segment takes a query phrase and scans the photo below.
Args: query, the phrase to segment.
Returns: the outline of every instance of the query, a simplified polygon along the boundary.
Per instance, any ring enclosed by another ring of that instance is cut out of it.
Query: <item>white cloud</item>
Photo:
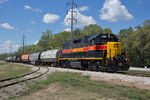
[[[19,47],[19,45],[17,45],[14,41],[8,40],[3,43],[0,43],[0,53],[4,53],[5,52],[9,53],[10,51],[10,46],[11,48],[11,52],[17,51]]]
[[[38,44],[39,40],[38,40],[33,43],[34,45]]]
[[[77,12],[77,14],[74,13],[74,18],[77,19],[77,24],[74,20],[74,25],[77,27],[84,27],[86,25],[92,24],[96,24],[96,22],[93,18],[92,16],[87,16],[83,15],[76,9],[73,10]],[[71,17],[71,13],[69,12],[66,16],[64,20],[65,27],[66,26],[70,26],[71,21],[67,19]]]
[[[68,28],[64,29],[64,31],[70,32],[71,30],[71,28]]]
[[[100,19],[105,20],[111,21],[112,22],[116,22],[120,20],[129,20],[133,18],[133,16],[128,12],[127,8],[123,5],[121,3],[119,0],[106,0],[104,4],[103,3],[103,7],[100,12],[101,12],[100,17]]]
[[[35,12],[42,12],[42,10],[38,8],[32,8],[31,6],[27,5],[26,6],[25,4],[24,9],[31,10]]]
[[[83,11],[87,11],[89,8],[86,6],[82,6],[84,7],[80,7],[79,10],[81,13]]]
[[[36,24],[36,22],[34,21],[30,21],[31,24]]]
[[[6,29],[18,29],[16,28],[15,28],[7,23],[3,23],[2,25],[1,23],[1,27],[5,28]]]
[[[53,23],[59,19],[61,17],[57,16],[59,15],[53,14],[48,13],[44,15],[43,20],[44,23]]]
[[[0,0],[0,4],[1,4],[8,1],[9,0]]]
[[[23,7],[26,9],[32,9],[30,6],[26,5]]]
[[[0,8],[1,6],[4,2],[5,2],[9,1],[7,0],[0,0]]]

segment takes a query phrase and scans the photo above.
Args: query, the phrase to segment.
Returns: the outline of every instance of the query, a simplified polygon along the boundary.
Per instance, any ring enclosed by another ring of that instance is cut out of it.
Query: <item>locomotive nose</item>
[[[107,45],[107,58],[109,58],[107,59],[112,58],[118,55],[118,54],[121,55],[121,43],[119,42],[108,42]]]

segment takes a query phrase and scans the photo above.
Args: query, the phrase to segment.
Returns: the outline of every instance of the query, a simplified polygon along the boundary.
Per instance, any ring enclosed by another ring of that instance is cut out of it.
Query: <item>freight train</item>
[[[97,35],[86,36],[82,38],[77,39],[68,41],[63,43],[62,48],[62,49],[47,50],[47,51],[30,54],[25,54],[21,56],[18,56],[8,57],[4,60],[11,62],[16,62],[29,63],[37,65],[47,65],[60,67],[67,68],[78,68],[91,70],[95,70],[116,71],[127,71],[129,68],[129,60],[128,60],[125,52],[121,52],[121,44],[118,40],[115,35],[111,34],[95,34]]]

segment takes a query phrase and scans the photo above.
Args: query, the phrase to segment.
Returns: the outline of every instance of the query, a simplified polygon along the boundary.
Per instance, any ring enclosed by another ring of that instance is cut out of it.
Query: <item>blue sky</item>
[[[46,31],[48,29],[52,30],[53,34],[66,30],[68,31],[70,28],[70,22],[65,21],[70,15],[70,13],[66,14],[66,11],[70,9],[70,7],[66,7],[66,3],[72,1],[70,0],[0,0],[0,53],[9,52],[10,42],[12,46],[12,51],[14,51],[18,49],[22,44],[21,43],[23,33],[26,37],[26,45],[33,44],[38,40],[39,40],[42,34],[42,32]],[[127,28],[131,26],[133,28],[138,25],[142,25],[142,22],[145,20],[150,19],[150,11],[149,13],[150,7],[150,0],[74,0],[78,5],[78,9],[74,9],[77,11],[77,15],[75,15],[75,19],[76,17],[78,21],[75,25],[75,28],[80,28],[82,29],[84,25],[92,24],[96,24],[101,26],[103,28],[110,27],[114,33],[118,33],[120,29]]]

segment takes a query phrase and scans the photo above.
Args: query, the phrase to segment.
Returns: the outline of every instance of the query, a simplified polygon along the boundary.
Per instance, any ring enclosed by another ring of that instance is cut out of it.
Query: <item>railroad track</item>
[[[138,73],[134,73],[122,72],[106,72],[109,73],[113,73],[125,75],[135,76],[146,77],[150,77],[150,74],[144,74]]]
[[[38,69],[32,72],[19,76],[5,79],[1,80],[0,79],[0,84],[3,83],[3,85],[0,85],[0,89],[10,86],[20,83],[25,82],[30,80],[35,79],[44,75],[49,72],[49,68],[47,66],[46,68],[47,70],[45,72],[35,76],[29,78],[23,79],[24,77],[35,73],[39,71],[41,67],[39,66],[38,65]],[[10,81],[15,81],[13,82]],[[6,83],[3,82],[8,82]],[[16,79],[17,79],[17,80],[16,81]],[[11,83],[8,83],[9,82]]]
[[[126,75],[136,76],[145,77],[150,77],[150,75],[149,74],[145,74],[135,73],[126,73]]]
[[[75,68],[71,68],[71,69],[80,70],[82,71],[86,71],[97,72],[101,72],[110,73],[119,74],[126,75],[135,76],[146,77],[150,77],[150,74],[146,74],[142,73],[144,74],[140,73],[130,73],[127,71],[121,71],[115,72],[103,70],[99,70],[89,69]],[[70,69],[70,68],[67,68],[65,69]],[[64,68],[66,67],[61,67]]]
[[[127,71],[114,72],[102,70],[88,70],[77,68],[73,68],[77,70],[88,71],[99,72],[112,73],[116,74],[114,73],[119,74],[126,75],[135,76],[146,77],[150,77],[150,74],[145,74],[147,73],[143,74],[145,73],[137,73],[139,72],[135,73],[130,73]]]

